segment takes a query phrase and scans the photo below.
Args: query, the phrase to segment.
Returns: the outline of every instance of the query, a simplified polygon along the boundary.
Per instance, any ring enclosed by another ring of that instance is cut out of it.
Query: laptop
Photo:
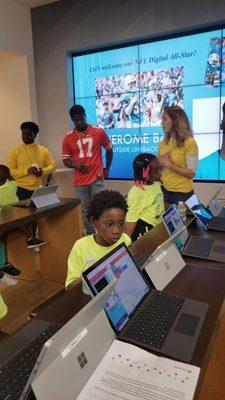
[[[225,218],[225,207],[222,207],[221,204],[220,199],[219,201],[218,196],[222,190],[222,186],[220,186],[220,187],[215,193],[211,199],[209,201],[207,206],[207,210],[214,216],[216,216],[220,217]]]
[[[156,248],[153,253],[149,256],[147,261],[140,267],[139,267],[143,273],[147,274],[149,278],[154,285],[157,290],[163,290],[182,269],[186,265],[179,251],[174,243],[177,238],[186,230],[186,226],[177,231],[174,235],[170,237]],[[135,262],[137,257],[134,257]]]
[[[61,329],[61,325],[40,320],[33,320],[28,324],[12,336],[0,346],[0,399],[4,400],[17,399],[30,399],[31,391],[31,384],[34,378],[40,374],[52,361],[64,349],[70,344],[79,332],[79,328],[83,327],[101,310],[102,310],[111,291],[115,284],[113,281],[102,293],[90,302],[72,319]]]
[[[27,208],[28,207],[34,207],[39,208],[44,207],[55,204],[61,202],[56,194],[56,190],[58,189],[58,185],[53,185],[55,186],[45,186],[35,189],[29,200],[22,200],[16,203],[12,204],[12,206],[17,207]]]
[[[109,297],[105,306],[105,310],[108,316],[110,322],[117,335],[118,339],[136,345],[145,349],[167,355],[176,359],[188,362],[190,361],[208,308],[207,304],[193,300],[177,296],[166,292],[156,290],[151,282],[148,283],[137,267],[125,244],[122,243],[107,255],[92,266],[83,272],[83,278],[90,290],[95,296],[116,277],[118,280],[112,293]]]
[[[198,197],[194,194],[185,202],[185,203],[203,227],[207,230],[214,230],[221,231],[225,232],[225,218],[224,218],[217,216],[213,216],[204,206]]]
[[[100,295],[93,299],[78,313],[53,336],[48,340],[46,340],[40,353],[37,358],[36,363],[27,381],[21,396],[19,400],[29,399],[29,394],[31,390],[31,385],[34,379],[35,379],[49,366],[58,355],[65,357],[76,345],[89,324],[103,308],[116,283],[115,279]],[[99,337],[104,334],[102,331],[99,333]],[[104,340],[104,337],[100,339]],[[49,397],[43,397],[47,399]]]
[[[2,400],[19,399],[31,372],[36,362],[43,345],[47,340],[59,330],[61,326],[58,324],[51,323],[47,321],[37,320],[32,320],[31,322],[14,334],[0,346],[0,399]]]
[[[215,261],[221,262],[225,262],[225,241],[215,240],[207,238],[195,236],[190,236],[187,229],[176,239],[175,243],[178,249],[182,255],[197,258]],[[176,206],[172,205],[162,216],[163,222],[168,232],[172,236],[185,225]]]

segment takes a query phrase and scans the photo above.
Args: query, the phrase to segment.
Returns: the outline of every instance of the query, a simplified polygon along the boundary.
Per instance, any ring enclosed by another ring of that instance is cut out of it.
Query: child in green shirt
[[[2,296],[0,294],[0,319],[2,319],[7,313],[7,307],[3,300]]]
[[[10,179],[10,171],[8,167],[4,165],[0,165],[0,207],[8,204],[13,203],[18,201],[17,193],[17,187],[16,182]],[[15,276],[20,274],[20,270],[15,267],[8,261],[7,256],[6,236],[3,233],[0,237],[0,283],[7,284],[5,285],[11,286],[16,285],[17,281],[9,276],[10,275]]]
[[[70,253],[68,260],[68,268],[65,286],[70,288],[78,284],[81,280],[80,278],[83,271],[103,257],[117,246],[123,242],[128,246],[131,244],[130,238],[123,232],[127,207],[125,199],[119,192],[110,190],[104,190],[94,196],[89,206],[88,214],[88,218],[95,231],[95,234],[89,235],[76,241]]]
[[[141,153],[135,158],[133,163],[134,177],[134,185],[130,190],[127,197],[128,211],[126,215],[125,232],[134,241],[161,222],[161,217],[165,210],[164,205],[164,200],[163,195],[159,181],[161,176],[160,165],[156,156],[146,153]]]

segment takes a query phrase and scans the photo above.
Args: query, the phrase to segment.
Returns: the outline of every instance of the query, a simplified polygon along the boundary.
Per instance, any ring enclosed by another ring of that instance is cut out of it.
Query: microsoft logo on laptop
[[[82,352],[77,358],[79,364],[81,369],[83,369],[86,364],[87,364],[87,360],[86,356],[84,352]]]

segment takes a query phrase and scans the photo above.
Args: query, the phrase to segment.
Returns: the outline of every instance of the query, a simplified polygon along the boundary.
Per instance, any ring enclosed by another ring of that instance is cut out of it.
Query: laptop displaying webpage
[[[118,279],[114,289],[108,299],[105,306],[105,310],[112,324],[118,333],[126,324],[139,303],[149,291],[149,288],[136,266],[125,246],[122,246],[90,272],[85,275],[85,279],[94,294],[99,292],[110,282],[116,278]]]
[[[170,235],[173,236],[185,226],[183,221],[177,208],[174,204],[163,214],[163,218],[164,224],[165,224]],[[186,229],[175,241],[175,243],[179,251],[182,251],[187,240],[189,236],[188,232]]]
[[[187,203],[186,204],[196,217],[202,224],[206,229],[209,223],[212,218],[212,216],[205,208],[201,202],[194,193],[185,203]]]

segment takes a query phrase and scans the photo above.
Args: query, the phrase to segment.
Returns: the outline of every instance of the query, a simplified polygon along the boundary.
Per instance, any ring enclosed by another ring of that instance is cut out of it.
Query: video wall
[[[199,150],[199,166],[195,178],[199,180],[225,180],[225,161],[220,152],[223,140],[223,134],[220,128],[222,113],[222,106],[225,101],[225,30],[218,29],[205,32],[168,39],[106,50],[73,55],[74,91],[74,100],[76,104],[80,104],[85,108],[89,123],[105,129],[113,144],[114,152],[114,157],[109,178],[114,179],[133,179],[132,163],[137,154],[144,152],[157,154],[158,146],[163,134],[161,123],[162,112],[165,106],[177,105],[183,108],[188,115]]]

